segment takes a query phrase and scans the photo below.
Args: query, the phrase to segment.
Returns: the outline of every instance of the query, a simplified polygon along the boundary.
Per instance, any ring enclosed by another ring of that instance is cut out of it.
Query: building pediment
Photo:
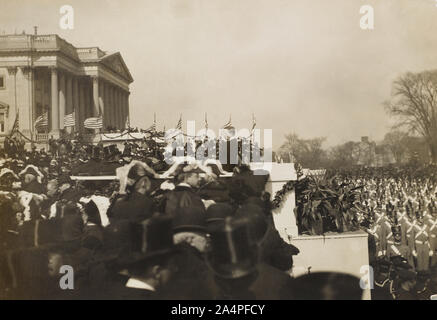
[[[126,79],[129,83],[133,82],[133,79],[126,65],[119,52],[111,54],[105,56],[101,59],[101,63],[122,77]]]

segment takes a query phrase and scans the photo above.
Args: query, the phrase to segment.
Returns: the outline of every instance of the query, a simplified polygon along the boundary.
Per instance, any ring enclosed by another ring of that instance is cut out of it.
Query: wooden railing
[[[49,134],[45,133],[42,134],[36,134],[36,138],[35,141],[39,143],[47,142],[49,137],[48,138]]]

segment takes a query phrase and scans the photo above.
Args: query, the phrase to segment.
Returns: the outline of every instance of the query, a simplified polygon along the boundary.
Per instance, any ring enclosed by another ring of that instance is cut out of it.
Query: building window
[[[0,134],[6,133],[5,132],[5,113],[0,113]]]
[[[5,87],[5,77],[1,75],[0,76],[0,89],[4,89]]]

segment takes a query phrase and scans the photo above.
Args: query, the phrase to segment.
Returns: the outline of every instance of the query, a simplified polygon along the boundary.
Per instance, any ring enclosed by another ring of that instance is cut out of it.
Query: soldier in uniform
[[[428,210],[429,212],[427,218],[428,216],[427,222],[429,229],[429,237],[431,253],[431,267],[433,267],[437,265],[437,212],[434,201],[432,199],[430,203],[428,206]]]
[[[402,226],[398,225],[392,227],[392,230],[394,241],[393,243],[389,242],[387,244],[387,257],[390,258],[394,257],[399,256],[407,260],[410,265],[414,267],[414,262],[412,256],[410,248],[405,244],[402,243],[402,236],[401,227]]]
[[[429,226],[425,223],[423,213],[421,214],[419,210],[416,214],[417,220],[417,224],[413,229],[411,235],[411,242],[413,250],[412,253],[415,258],[416,256],[417,266],[417,272],[429,271],[429,257],[433,254],[430,247],[429,236]]]

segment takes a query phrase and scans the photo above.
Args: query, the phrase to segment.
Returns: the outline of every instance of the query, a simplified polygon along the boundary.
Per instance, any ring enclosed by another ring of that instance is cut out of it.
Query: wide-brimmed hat
[[[221,278],[232,279],[240,278],[248,275],[256,271],[258,262],[258,248],[251,240],[250,235],[249,224],[244,220],[227,217],[225,220],[215,223],[208,228],[210,235],[210,250],[207,254],[207,260],[208,264],[216,275]]]
[[[34,176],[40,184],[42,182],[42,178],[44,178],[44,176],[39,169],[39,168],[33,165],[29,164],[19,173],[20,178],[21,177],[27,174],[30,174]]]
[[[133,161],[126,165],[122,167],[116,168],[116,174],[120,182],[120,186],[119,193],[125,195],[127,187],[131,187],[141,178],[146,176],[152,179],[158,179],[159,175],[149,166],[145,163],[137,160],[133,160]]]

